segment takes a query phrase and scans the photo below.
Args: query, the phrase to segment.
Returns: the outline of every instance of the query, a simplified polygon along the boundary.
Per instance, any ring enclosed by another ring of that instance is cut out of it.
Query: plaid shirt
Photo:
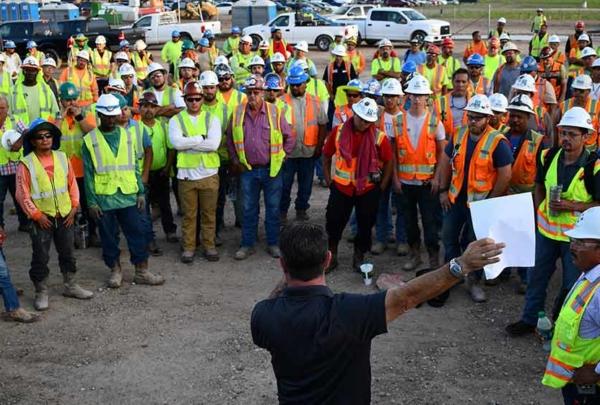
[[[15,175],[17,170],[18,162],[8,162],[8,163],[4,165],[0,165],[0,176],[2,176]]]

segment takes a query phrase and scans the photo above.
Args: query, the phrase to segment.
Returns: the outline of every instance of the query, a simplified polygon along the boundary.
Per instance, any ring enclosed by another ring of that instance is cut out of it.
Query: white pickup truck
[[[311,19],[306,19],[295,13],[283,13],[273,19],[265,24],[249,26],[243,29],[243,35],[250,35],[253,39],[254,45],[256,48],[261,40],[268,40],[271,36],[271,27],[277,27],[282,30],[284,39],[289,43],[294,44],[300,41],[307,41],[308,44],[316,46],[320,51],[328,51],[330,45],[334,40],[335,35],[340,34],[347,37],[352,36],[356,36],[358,32],[358,27],[347,22],[341,22],[335,21],[317,14],[313,15]]]
[[[196,22],[180,23],[176,13],[174,12],[165,12],[163,13],[151,14],[141,17],[133,24],[133,28],[140,28],[146,31],[145,36],[145,41],[148,45],[163,44],[170,40],[172,31],[176,30],[180,32],[183,39],[189,39],[194,41],[198,41],[206,30],[210,30],[215,34],[221,33],[221,23],[218,21],[200,21]]]
[[[365,19],[370,9],[378,7],[378,5],[370,4],[351,4],[338,7],[332,14],[327,14],[327,17],[337,20],[346,20]]]

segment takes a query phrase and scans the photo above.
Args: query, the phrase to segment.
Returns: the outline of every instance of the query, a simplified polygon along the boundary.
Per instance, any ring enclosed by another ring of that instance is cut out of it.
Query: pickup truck
[[[364,40],[367,44],[372,45],[384,38],[394,41],[405,42],[415,38],[421,41],[427,36],[431,36],[434,42],[440,42],[446,37],[450,36],[450,23],[441,20],[429,19],[419,12],[410,8],[382,7],[378,8],[372,8],[368,13],[366,19],[361,19],[337,20],[350,25],[357,25],[360,33],[360,39]]]
[[[243,29],[243,34],[252,36],[255,49],[261,41],[270,39],[271,33],[271,27],[277,27],[282,30],[284,39],[289,43],[294,44],[300,41],[307,41],[308,44],[316,46],[320,51],[327,51],[334,40],[335,35],[340,34],[347,37],[358,35],[358,26],[350,24],[338,22],[317,14],[313,14],[311,18],[305,18],[301,14],[291,13],[284,13],[279,15],[265,24],[249,26]]]
[[[145,31],[145,42],[149,45],[163,44],[167,42],[171,39],[171,31],[178,30],[181,34],[182,39],[189,39],[195,42],[198,41],[206,30],[210,30],[215,34],[221,33],[221,23],[218,21],[201,21],[185,23],[180,23],[175,12],[166,12],[162,13],[146,15],[137,20],[131,28]]]
[[[367,16],[370,9],[378,7],[378,6],[373,4],[359,5],[346,5],[338,7],[332,14],[327,15],[327,17],[337,20],[348,20],[363,19]]]

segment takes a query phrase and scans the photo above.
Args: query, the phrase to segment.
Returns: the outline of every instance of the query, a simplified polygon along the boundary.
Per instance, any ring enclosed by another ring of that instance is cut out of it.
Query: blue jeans
[[[4,203],[6,196],[7,192],[9,192],[11,196],[17,212],[19,225],[28,225],[29,221],[27,217],[23,211],[20,205],[16,200],[15,196],[16,184],[16,175],[0,175],[0,226],[4,227]]]
[[[142,222],[141,218],[144,214],[139,211],[135,205],[129,207],[104,211],[99,221],[98,225],[101,239],[103,259],[108,268],[113,268],[119,261],[120,252],[119,243],[119,226],[126,238],[130,254],[130,260],[133,265],[137,265],[146,262],[148,258],[147,242],[145,230],[142,227]]]
[[[257,228],[258,224],[260,203],[260,195],[263,190],[265,209],[265,228],[268,246],[278,246],[280,224],[279,209],[283,184],[281,171],[276,177],[272,178],[269,174],[270,169],[267,167],[262,167],[243,172],[240,177],[241,183],[241,189],[244,196],[243,205],[242,238],[241,247],[253,247],[256,241]]]
[[[5,310],[8,312],[18,309],[20,306],[17,294],[15,289],[12,283],[7,265],[5,259],[3,252],[0,249],[0,294],[3,298]]]
[[[287,214],[291,203],[291,194],[292,188],[296,174],[298,179],[298,185],[297,196],[295,202],[295,210],[308,210],[310,206],[309,201],[312,190],[313,178],[315,167],[315,158],[288,158],[284,163],[282,168],[283,182],[283,187],[280,205],[280,214]]]
[[[151,207],[149,195],[149,189],[147,186],[145,189],[145,203],[144,212],[140,214],[140,221],[144,232],[146,237],[146,246],[155,241],[155,233],[153,229],[153,225],[151,213]]]
[[[315,159],[315,173],[318,179],[320,180],[324,180],[323,165],[323,157],[321,156]]]
[[[444,246],[445,256],[445,262],[449,262],[453,258],[459,257],[470,242],[474,241],[475,237],[471,219],[470,210],[464,201],[458,201],[443,215],[442,236],[442,241]],[[471,274],[477,279],[482,279],[483,270],[478,270]]]
[[[522,321],[531,325],[536,325],[539,311],[544,311],[548,284],[556,268],[556,262],[560,257],[562,264],[562,292],[557,298],[555,305],[560,306],[566,294],[573,286],[580,274],[580,272],[573,263],[569,248],[569,243],[557,241],[546,237],[537,232],[536,233],[535,267],[528,272],[528,284],[525,299],[525,303],[522,316]]]

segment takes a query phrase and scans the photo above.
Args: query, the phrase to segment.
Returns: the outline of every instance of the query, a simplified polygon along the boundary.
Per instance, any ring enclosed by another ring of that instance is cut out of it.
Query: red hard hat
[[[454,47],[454,41],[449,37],[445,37],[442,42],[442,46],[445,47]]]
[[[583,29],[585,28],[585,24],[582,20],[576,22],[575,27],[577,29]]]
[[[434,54],[439,55],[441,52],[439,47],[435,45],[430,45],[427,50],[427,53],[436,53]]]
[[[192,95],[201,95],[203,94],[203,90],[201,85],[200,82],[194,80],[189,82],[185,85],[184,92],[183,91],[185,97]]]

